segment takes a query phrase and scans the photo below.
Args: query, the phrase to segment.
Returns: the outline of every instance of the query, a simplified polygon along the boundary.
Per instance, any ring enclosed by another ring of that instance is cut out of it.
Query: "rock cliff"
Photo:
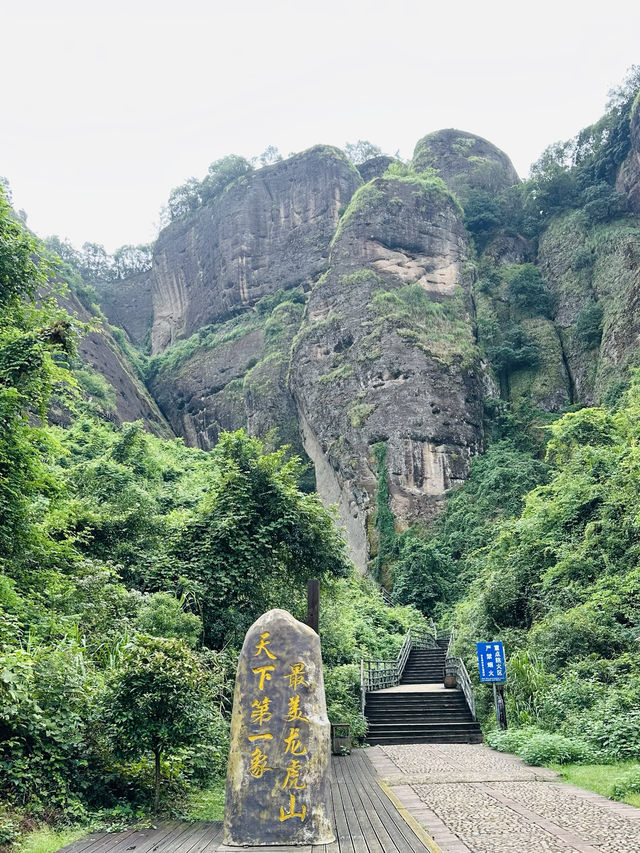
[[[640,214],[640,97],[637,97],[631,114],[630,137],[630,151],[620,170],[616,183],[616,189],[627,197],[630,210],[636,214]]]
[[[508,156],[488,141],[472,134],[454,129],[445,129],[426,135],[416,144],[412,164],[415,171],[419,172],[432,168],[460,198],[464,199],[469,190],[484,190],[490,192],[496,192],[518,183],[519,178]]]
[[[250,174],[230,186],[222,196],[185,219],[173,223],[162,232],[156,244],[153,260],[153,324],[151,334],[152,353],[159,353],[176,340],[187,337],[203,326],[221,322],[255,305],[261,298],[278,290],[301,286],[308,288],[327,267],[328,251],[341,212],[362,180],[358,172],[338,149],[317,145],[308,151]]]
[[[317,487],[325,501],[337,504],[355,563],[364,571],[378,547],[381,510],[391,510],[397,530],[435,517],[451,489],[466,479],[472,457],[484,449],[483,408],[489,397],[509,401],[516,410],[558,414],[568,405],[597,402],[619,392],[631,366],[640,362],[640,227],[633,215],[595,223],[578,208],[558,214],[527,238],[508,217],[518,177],[507,155],[482,138],[454,129],[428,134],[417,145],[411,167],[382,156],[354,168],[337,149],[320,146],[237,180],[220,197],[164,230],[155,247],[152,272],[104,297],[109,311],[137,342],[150,330],[152,349],[146,385],[174,431],[192,445],[210,449],[221,431],[243,427],[272,444],[285,443],[312,461]],[[617,187],[635,211],[639,182],[640,121],[637,109],[632,124],[630,151],[617,176]],[[490,225],[481,239],[465,218],[464,205],[485,207]],[[142,404],[131,388],[119,402],[123,415],[139,417]],[[152,408],[145,416],[158,426],[163,417]]]
[[[467,476],[470,458],[482,448],[482,400],[478,353],[474,345],[469,273],[465,269],[468,247],[459,207],[440,182],[412,176],[399,179],[377,178],[357,191],[343,217],[331,250],[330,268],[310,293],[305,321],[292,349],[291,386],[298,408],[305,448],[315,465],[319,492],[328,501],[337,502],[357,564],[363,569],[375,543],[374,522],[379,475],[388,481],[391,506],[400,528],[417,519],[433,518],[446,492]],[[378,472],[372,448],[384,442],[384,471]]]

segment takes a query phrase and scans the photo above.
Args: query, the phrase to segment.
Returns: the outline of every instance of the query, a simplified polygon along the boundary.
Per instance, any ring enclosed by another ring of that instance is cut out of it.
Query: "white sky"
[[[602,115],[609,88],[621,82],[629,65],[640,62],[640,2],[636,0],[537,0],[533,2],[418,0],[315,0],[237,0],[233,3],[214,0],[111,0],[97,4],[96,0],[0,0],[0,171],[11,183],[15,206],[27,210],[29,226],[43,237],[54,232],[79,246],[86,240],[101,242],[111,251],[121,244],[145,242],[154,237],[159,210],[172,188],[192,175],[203,177],[210,162],[231,152],[252,156],[275,144],[284,156],[322,142],[336,145],[367,138],[389,152],[409,157],[418,138],[438,128],[455,127],[485,136],[508,153],[522,176],[548,143],[567,138]]]

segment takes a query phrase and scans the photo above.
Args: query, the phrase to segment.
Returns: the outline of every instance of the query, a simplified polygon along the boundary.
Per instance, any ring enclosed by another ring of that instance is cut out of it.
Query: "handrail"
[[[361,659],[361,706],[364,713],[366,692],[395,686],[399,684],[407,661],[412,648],[437,648],[437,640],[434,626],[431,626],[431,631],[427,629],[409,629],[406,634],[396,660],[379,660]]]
[[[453,657],[453,649],[455,638],[455,627],[452,627],[449,635],[449,639],[447,647],[446,652],[445,658]]]
[[[364,715],[367,692],[374,691],[399,685],[411,648],[438,648],[438,638],[446,636],[446,632],[437,632],[434,624],[430,622],[429,629],[409,629],[406,634],[396,660],[375,660],[361,659],[361,710]],[[455,640],[455,629],[451,627],[445,658],[445,674],[455,675],[456,686],[462,690],[473,720],[476,720],[475,698],[471,680],[463,660],[452,653]]]
[[[455,674],[456,682],[456,686],[462,690],[473,719],[475,722],[476,718],[475,701],[472,683],[464,662],[460,657],[454,656],[447,656],[445,660],[445,674]]]

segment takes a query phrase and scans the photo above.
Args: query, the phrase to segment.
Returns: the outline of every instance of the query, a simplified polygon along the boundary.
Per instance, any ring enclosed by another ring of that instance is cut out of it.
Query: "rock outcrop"
[[[354,561],[363,572],[376,552],[382,495],[387,492],[397,530],[437,515],[448,492],[466,478],[471,458],[483,448],[483,398],[507,398],[517,409],[560,413],[568,404],[598,402],[624,381],[640,347],[640,229],[634,217],[594,225],[578,210],[551,218],[537,240],[524,238],[507,222],[490,232],[478,258],[471,250],[461,208],[475,191],[476,206],[519,181],[509,157],[481,137],[451,129],[425,135],[416,146],[412,168],[382,156],[354,168],[337,149],[320,146],[239,179],[214,201],[165,229],[156,244],[151,274],[124,284],[121,299],[107,293],[107,309],[137,342],[146,335],[150,308],[153,353],[146,383],[174,431],[192,445],[210,450],[222,431],[242,427],[274,444],[285,443],[312,460],[318,490],[325,501],[337,504]],[[86,355],[121,392],[118,404],[122,418],[147,417],[156,429],[163,418],[108,360],[118,352]],[[616,185],[637,212],[640,204],[640,108],[632,118],[631,148]],[[531,289],[529,303],[511,286],[519,280]]]
[[[482,448],[482,400],[480,374],[471,318],[470,280],[465,270],[467,239],[459,208],[440,182],[413,177],[374,180],[357,191],[342,219],[332,247],[330,267],[311,292],[304,324],[294,344],[291,363],[291,386],[298,408],[305,447],[315,465],[319,493],[328,501],[337,502],[355,561],[363,569],[375,544],[374,519],[379,476],[388,480],[391,506],[400,529],[416,519],[431,519],[439,510],[446,491],[466,478],[471,457]],[[384,472],[379,472],[374,457],[375,445],[384,444]]]
[[[98,328],[82,336],[78,346],[78,356],[97,373],[102,375],[115,391],[115,411],[112,418],[118,423],[122,423],[142,420],[152,432],[163,437],[173,437],[174,434],[142,380],[136,373],[126,354],[105,325],[96,319],[70,290],[61,301],[63,308],[76,316],[81,322],[89,322]]]
[[[476,135],[454,129],[446,129],[429,134],[421,139],[415,146],[412,164],[415,171],[419,172],[429,169],[434,169],[452,191],[463,201],[469,190],[483,190],[494,193],[520,182],[519,178],[508,156],[490,142]]]
[[[273,442],[291,444],[294,453],[303,454],[294,401],[287,385],[290,346],[301,322],[304,297],[299,289],[282,294],[280,303],[271,308],[262,304],[224,324],[209,334],[197,339],[191,351],[185,345],[182,356],[179,348],[165,357],[157,357],[149,381],[149,386],[176,433],[183,436],[189,444],[209,450],[214,446],[221,430],[233,430],[245,427],[253,434],[265,438],[274,430]]]
[[[215,201],[201,208],[188,218],[172,223],[159,236],[153,256],[153,326],[151,334],[152,353],[158,353],[177,340],[188,336],[204,326],[221,322],[255,305],[261,298],[278,290],[302,286],[308,289],[327,266],[329,245],[337,226],[340,213],[362,181],[356,169],[337,148],[317,146],[289,159],[261,169],[235,182]]]
[[[612,387],[625,380],[629,365],[635,364],[640,343],[640,226],[630,220],[622,220],[604,225],[588,226],[578,212],[570,212],[552,222],[540,239],[538,263],[553,293],[556,307],[554,321],[561,337],[565,358],[575,389],[574,401],[589,404],[602,401]]]
[[[616,184],[616,189],[627,197],[629,209],[636,214],[640,214],[640,97],[635,103],[631,116],[630,137],[630,151],[619,172]]]
[[[143,344],[152,327],[153,321],[153,277],[151,271],[147,271],[126,279],[96,284],[99,293],[100,305],[110,324],[124,329],[133,343],[139,346]]]

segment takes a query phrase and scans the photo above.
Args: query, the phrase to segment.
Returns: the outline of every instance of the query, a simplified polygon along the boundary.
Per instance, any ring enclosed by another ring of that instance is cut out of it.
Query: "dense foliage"
[[[476,189],[470,191],[464,201],[466,223],[480,251],[501,231],[536,238],[552,217],[564,211],[579,209],[587,224],[608,222],[623,214],[626,208],[625,199],[614,189],[618,169],[628,154],[630,143],[630,118],[640,90],[640,66],[632,66],[624,82],[611,91],[606,113],[598,122],[585,128],[570,140],[550,145],[532,166],[529,178],[520,184],[497,193]]]
[[[426,613],[442,614],[458,628],[458,647],[472,673],[476,672],[475,641],[502,638],[508,653],[507,711],[511,725],[523,730],[507,739],[496,735],[495,744],[516,751],[531,763],[638,759],[640,755],[640,652],[637,644],[640,627],[640,596],[638,508],[639,492],[638,424],[640,420],[640,377],[636,376],[617,411],[595,407],[567,413],[549,425],[545,463],[536,458],[535,443],[515,445],[513,439],[496,441],[474,464],[468,482],[453,496],[441,521],[419,539],[415,532],[404,536],[396,569],[396,599],[417,604]],[[479,687],[480,712],[490,725],[492,716],[490,691]]]
[[[314,495],[298,490],[304,466],[283,447],[268,453],[262,443],[241,431],[223,435],[212,454],[149,435],[138,422],[116,427],[102,419],[107,382],[75,359],[75,343],[84,328],[57,306],[48,251],[26,231],[4,198],[0,199],[0,673],[0,844],[12,841],[24,821],[84,819],[90,814],[130,819],[152,808],[180,813],[194,789],[207,786],[224,774],[235,660],[246,629],[264,610],[281,605],[304,619],[306,578],[322,580],[322,626],[329,710],[334,719],[351,722],[358,736],[366,731],[360,710],[358,661],[362,655],[395,656],[408,625],[423,621],[415,609],[387,607],[377,590],[356,579],[331,514]],[[64,427],[47,425],[46,412],[50,401],[66,413]],[[54,272],[74,274],[68,266],[57,264]],[[264,310],[278,306],[275,296]]]

